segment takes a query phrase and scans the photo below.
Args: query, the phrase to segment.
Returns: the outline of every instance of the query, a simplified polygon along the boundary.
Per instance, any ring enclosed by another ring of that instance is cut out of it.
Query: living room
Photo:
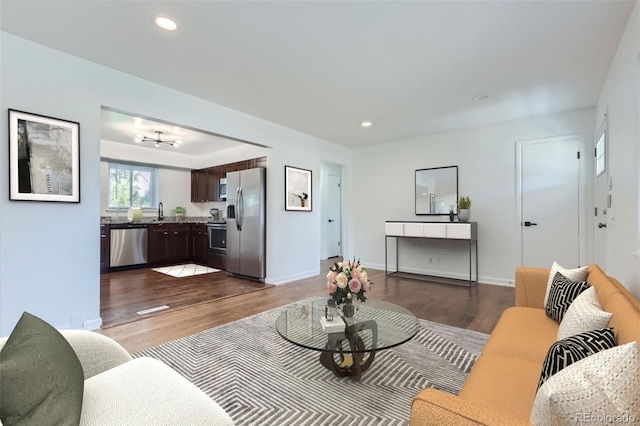
[[[472,220],[479,222],[480,282],[512,286],[515,267],[521,264],[521,225],[516,210],[516,142],[571,134],[580,138],[584,154],[594,151],[594,136],[606,112],[609,132],[608,173],[613,179],[611,208],[615,214],[608,220],[603,248],[606,255],[602,269],[622,282],[631,293],[640,298],[639,165],[640,145],[638,91],[638,67],[640,7],[636,1],[628,10],[628,21],[620,29],[620,40],[608,49],[600,89],[592,103],[539,115],[531,104],[532,116],[391,140],[380,144],[350,148],[144,79],[24,38],[5,30],[8,18],[3,0],[3,31],[1,35],[1,110],[15,109],[80,122],[81,203],[41,203],[9,201],[8,184],[0,188],[0,336],[8,336],[24,310],[34,313],[58,328],[100,329],[98,219],[100,215],[100,110],[104,106],[162,119],[248,141],[258,141],[269,148],[267,225],[268,283],[279,284],[319,275],[320,243],[321,199],[310,214],[284,211],[284,166],[293,165],[313,171],[316,186],[324,164],[340,164],[343,173],[344,215],[343,254],[356,256],[375,269],[384,269],[384,222],[388,220],[422,220],[414,215],[414,173],[416,169],[455,165],[459,167],[459,193],[473,198]],[[594,159],[586,154],[581,158],[582,231],[580,264],[586,264],[596,260],[594,206]],[[2,117],[0,134],[8,134],[7,113]],[[0,163],[9,164],[8,149],[0,150]]]
[[[473,220],[481,224],[479,241],[481,281],[508,284],[519,261],[520,218],[515,215],[515,143],[519,140],[573,134],[581,138],[586,153],[594,149],[593,135],[608,110],[610,139],[609,173],[613,178],[612,204],[616,213],[605,233],[606,270],[626,283],[634,294],[640,293],[638,249],[637,116],[637,100],[630,89],[638,85],[629,57],[635,52],[634,19],[630,20],[614,58],[596,105],[576,110],[441,133],[353,150],[161,86],[25,40],[3,32],[2,107],[71,119],[81,123],[81,200],[80,204],[11,202],[6,193],[0,204],[2,210],[1,335],[7,335],[24,309],[40,312],[57,327],[99,328],[99,276],[96,266],[99,248],[94,233],[100,213],[100,108],[104,105],[166,119],[197,129],[203,129],[270,146],[268,178],[267,235],[267,283],[278,284],[318,274],[321,199],[311,213],[293,214],[282,210],[284,165],[293,165],[314,171],[316,186],[323,163],[335,163],[343,166],[343,254],[357,256],[373,267],[384,267],[384,220],[416,220],[412,190],[415,169],[459,165],[459,192],[473,198]],[[593,261],[593,188],[591,155],[584,155],[581,182],[584,209],[582,262]],[[66,273],[72,263],[74,274]],[[387,188],[383,197],[378,188]],[[12,224],[29,223],[27,227]],[[5,161],[7,152],[0,152]]]

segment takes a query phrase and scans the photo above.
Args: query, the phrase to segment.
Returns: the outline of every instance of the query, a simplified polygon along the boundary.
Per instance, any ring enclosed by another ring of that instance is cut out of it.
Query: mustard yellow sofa
[[[550,346],[556,341],[559,324],[545,315],[544,304],[545,292],[550,271],[546,269],[525,267],[517,267],[516,272],[515,306],[504,311],[490,336],[481,354],[457,396],[430,388],[422,390],[413,400],[410,417],[410,425],[469,425],[473,424],[496,425],[528,425],[543,362]],[[613,314],[608,326],[614,328],[617,345],[640,340],[640,302],[614,278],[607,276],[595,263],[588,266],[587,281],[595,288],[602,309]]]

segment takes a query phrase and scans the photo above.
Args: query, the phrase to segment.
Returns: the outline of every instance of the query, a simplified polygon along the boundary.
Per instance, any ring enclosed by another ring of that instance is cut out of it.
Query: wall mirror
[[[458,198],[458,166],[449,166],[447,167],[442,167],[423,169],[419,169],[415,171],[415,209],[416,215],[436,215],[449,214],[451,208],[456,210],[456,205]]]

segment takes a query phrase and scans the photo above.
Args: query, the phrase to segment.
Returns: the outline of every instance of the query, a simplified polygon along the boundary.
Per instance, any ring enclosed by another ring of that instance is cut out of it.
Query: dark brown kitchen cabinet
[[[207,228],[206,224],[192,224],[191,232],[192,252],[192,260],[198,263],[207,264],[208,245],[208,241]]]
[[[191,202],[204,202],[219,201],[220,167],[213,167],[205,169],[191,171]]]
[[[191,256],[191,224],[171,224],[169,227],[169,251],[170,261],[174,261],[177,262],[190,260]]]
[[[110,226],[102,224],[100,226],[100,272],[103,273],[108,272],[110,264]]]
[[[159,263],[165,263],[169,262],[170,255],[169,254],[169,224],[153,224],[148,226],[148,263],[154,264]]]
[[[206,170],[192,170],[191,175],[191,202],[202,202],[206,201],[207,197],[207,180],[208,178]]]
[[[238,163],[229,163],[231,164],[226,164],[224,165],[225,169],[225,176],[229,174],[230,172],[234,172],[238,170]]]
[[[217,166],[204,169],[196,170],[191,170],[191,202],[202,202],[225,201],[220,199],[220,179],[225,178],[228,173],[252,168],[261,167],[266,168],[266,157],[261,157]]]
[[[206,169],[207,183],[206,201],[219,201],[219,187],[220,181],[219,172],[219,168],[214,167]]]
[[[191,224],[180,224],[172,223],[170,224],[151,224],[148,228],[148,263],[153,264],[164,264],[181,262],[190,260],[191,256]]]

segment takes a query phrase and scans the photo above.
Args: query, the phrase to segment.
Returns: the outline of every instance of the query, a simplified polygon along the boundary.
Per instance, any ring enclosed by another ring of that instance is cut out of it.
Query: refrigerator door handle
[[[238,212],[236,220],[237,229],[238,231],[242,231],[243,220],[244,212],[244,204],[242,187],[238,188],[236,203],[237,203]]]

